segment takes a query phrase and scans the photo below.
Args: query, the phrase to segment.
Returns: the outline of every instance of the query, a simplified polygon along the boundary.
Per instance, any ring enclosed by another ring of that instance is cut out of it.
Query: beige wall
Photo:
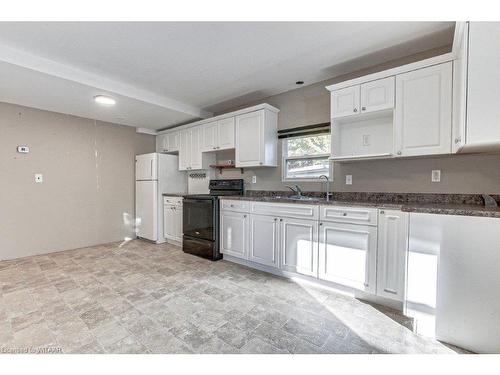
[[[370,161],[360,161],[348,163],[334,163],[334,176],[333,191],[403,192],[469,193],[500,193],[500,155],[459,155],[409,159]],[[232,110],[260,103],[268,103],[280,109],[278,127],[280,129],[326,122],[330,122],[330,98],[325,86],[351,78],[429,57],[447,51],[449,46],[382,65],[287,92],[239,107]],[[222,176],[218,174],[218,178],[245,178],[247,189],[262,190],[287,190],[281,180],[281,142],[279,142],[280,167],[246,170],[242,176],[238,171],[224,171]],[[299,184],[304,190],[321,190],[324,186],[317,182]],[[431,183],[431,169],[441,169],[441,183]],[[234,152],[220,153],[219,159],[234,159]],[[345,174],[353,175],[353,185],[345,185]],[[254,174],[257,178],[257,184],[251,184],[251,179]]]
[[[133,234],[130,227],[124,224],[123,213],[134,214],[134,154],[139,153],[153,152],[155,148],[155,137],[136,133],[133,127],[122,126],[61,114],[8,104],[0,103],[0,259],[6,259],[87,246],[120,240]],[[30,146],[30,154],[21,154],[16,151],[18,145]],[[38,185],[34,182],[34,173],[43,173],[44,182]]]

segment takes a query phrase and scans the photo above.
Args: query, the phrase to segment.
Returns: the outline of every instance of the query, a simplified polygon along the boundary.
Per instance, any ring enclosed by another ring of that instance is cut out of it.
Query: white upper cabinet
[[[191,163],[191,130],[187,129],[180,132],[179,153],[179,170],[186,170],[190,169]]]
[[[395,77],[389,77],[387,78],[373,81],[362,84],[360,89],[361,113],[367,113],[382,110],[394,108],[395,86]]]
[[[157,136],[157,152],[162,153],[166,153],[177,152],[179,149],[179,132],[177,131],[175,132],[165,133]]]
[[[281,268],[285,270],[310,276],[317,277],[318,257],[318,220],[308,220],[289,218],[282,218],[280,224],[281,258]]]
[[[342,89],[333,91],[331,94],[331,117],[334,118],[348,116],[359,113],[360,97],[360,87],[358,84],[357,86],[349,87]]]
[[[448,62],[398,75],[396,79],[395,139],[395,147],[397,156],[412,156],[436,154],[445,154],[451,152],[452,113],[452,63]]]
[[[201,125],[202,130],[202,150],[205,152],[221,150],[227,149],[231,149],[235,147],[235,117],[230,117],[228,118]]]
[[[202,131],[202,151],[213,151],[217,149],[218,139],[218,126],[217,121],[207,124],[201,125]]]
[[[202,130],[201,132],[201,127],[194,127],[190,129],[191,133],[191,138],[190,159],[191,163],[189,169],[202,169],[203,167],[202,159],[201,140]]]
[[[222,150],[225,149],[231,149],[235,148],[235,120],[234,116],[229,118],[224,119],[217,121],[218,127],[218,143],[217,147]]]
[[[395,210],[380,210],[379,216],[378,233],[378,249],[377,272],[377,295],[394,300],[403,301],[405,293],[405,275],[408,240],[408,213]]]
[[[248,260],[264,265],[277,268],[279,267],[279,255],[278,228],[279,222],[277,217],[251,214],[249,227],[250,233],[249,253]]]
[[[235,161],[236,167],[246,167],[277,166],[277,113],[267,109],[256,111],[236,116],[236,130]]]
[[[456,142],[464,145],[463,151],[467,152],[488,151],[498,151],[500,147],[500,128],[499,124],[500,112],[500,77],[498,70],[500,63],[500,51],[498,47],[498,41],[500,37],[500,24],[496,22],[470,22],[468,29],[468,43],[464,43],[468,50],[467,73],[462,77],[467,85],[466,124],[463,134],[455,136]],[[467,38],[467,29],[463,37]]]

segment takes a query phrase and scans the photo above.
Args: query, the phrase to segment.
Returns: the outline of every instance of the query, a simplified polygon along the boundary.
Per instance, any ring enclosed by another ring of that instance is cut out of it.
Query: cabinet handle
[[[248,216],[246,214],[242,216],[245,218]]]
[[[365,111],[366,109],[367,108],[363,106],[362,109],[362,111]]]
[[[343,216],[347,216],[347,213],[343,212],[345,213],[342,213]]]
[[[284,219],[280,218],[280,222],[283,222],[283,220]]]
[[[403,152],[399,151],[398,150],[397,155],[401,155],[402,153]]]
[[[230,204],[230,207],[233,208],[235,206],[232,204]]]
[[[456,144],[460,143],[461,139],[460,138],[456,138],[455,141]]]
[[[364,283],[365,288],[366,287],[369,287],[369,284],[368,283]]]
[[[274,218],[274,221],[277,221],[277,218]]]
[[[381,210],[380,213],[381,214],[385,214],[385,211]]]
[[[263,163],[264,162],[259,162],[259,165],[262,165]]]
[[[358,110],[357,108],[354,108],[353,111],[354,112],[356,113]]]
[[[324,224],[321,222],[318,224],[321,226]]]

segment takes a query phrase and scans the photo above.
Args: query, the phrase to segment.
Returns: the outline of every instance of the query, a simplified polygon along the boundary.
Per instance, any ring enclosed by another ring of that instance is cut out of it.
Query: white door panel
[[[248,235],[248,214],[227,211],[221,213],[220,220],[221,235],[220,239],[221,253],[244,259],[247,259]]]
[[[435,154],[445,154],[451,152],[452,112],[452,62],[412,71],[397,76],[396,81],[395,139],[396,147],[397,156],[411,156]]]
[[[379,218],[378,235],[377,285],[377,294],[384,297],[400,301],[404,301],[405,287],[405,279],[408,233],[408,213],[395,210],[381,210]]]
[[[250,237],[249,260],[254,262],[273,267],[279,267],[279,262],[278,258],[279,254],[278,248],[279,244],[278,239],[278,219],[272,217],[261,215],[250,215]]]
[[[334,91],[331,94],[331,117],[334,118],[352,115],[359,113],[360,97],[360,86],[358,85]]]
[[[235,154],[237,167],[246,167],[262,165],[264,160],[264,133],[264,111],[255,111],[247,114],[236,116],[236,141],[237,139]]]
[[[372,293],[375,293],[376,274],[377,228],[372,226],[356,225],[321,222],[320,227],[319,252],[319,278],[362,290]]]
[[[224,119],[218,121],[218,146],[217,144],[218,149],[233,149],[235,146],[235,117]]]
[[[315,220],[306,220],[287,218],[283,218],[280,224],[281,256],[281,263],[282,269],[289,271],[311,276],[317,277],[318,255],[318,222]]]
[[[393,108],[395,99],[395,76],[382,79],[361,84],[361,112],[364,113]]]

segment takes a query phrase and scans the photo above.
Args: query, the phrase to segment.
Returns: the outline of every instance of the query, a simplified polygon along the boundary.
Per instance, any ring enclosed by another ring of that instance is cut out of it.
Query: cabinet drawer
[[[250,208],[250,212],[256,214],[275,216],[297,218],[318,219],[319,215],[319,206],[302,204],[299,203],[295,204],[271,203],[265,202],[251,202]]]
[[[221,201],[221,210],[224,211],[247,212],[249,212],[249,201],[233,200],[228,200],[224,199],[222,200]]]
[[[164,200],[164,205],[171,205],[182,206],[182,202],[183,198],[182,197],[170,196],[164,196],[163,202]]]
[[[320,220],[328,221],[341,222],[355,224],[373,225],[377,225],[378,211],[376,208],[363,208],[335,206],[322,206],[320,211]]]

